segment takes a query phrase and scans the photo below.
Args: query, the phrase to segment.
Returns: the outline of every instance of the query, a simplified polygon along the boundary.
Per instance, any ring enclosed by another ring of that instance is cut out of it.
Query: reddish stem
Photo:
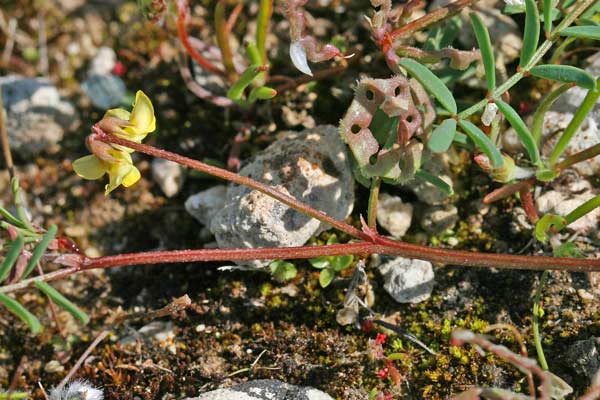
[[[534,224],[539,220],[539,216],[535,207],[533,200],[532,194],[530,190],[531,189],[530,185],[523,187],[520,191],[520,199],[526,214],[531,222]]]
[[[451,17],[457,14],[465,7],[479,0],[458,0],[444,7],[439,8],[397,29],[390,33],[390,38],[393,40],[411,36],[414,32],[425,28],[443,19]]]
[[[180,41],[188,53],[201,67],[210,72],[226,77],[226,73],[214,65],[195,50],[191,44],[187,34],[185,21],[187,16],[187,8],[185,0],[177,0],[178,22],[178,34]]]
[[[489,204],[507,197],[520,191],[522,188],[531,186],[535,182],[535,178],[521,181],[515,183],[503,186],[491,192],[483,198],[483,204]]]
[[[172,161],[182,165],[240,185],[246,186],[259,191],[278,200],[294,209],[330,225],[354,237],[364,240],[369,240],[369,236],[358,229],[344,222],[331,217],[320,211],[313,208],[291,196],[277,190],[266,184],[224,169],[206,164],[196,160],[174,153],[143,144],[134,142],[111,135],[105,133],[99,129],[95,129],[97,139],[104,142],[118,144],[152,156]]]

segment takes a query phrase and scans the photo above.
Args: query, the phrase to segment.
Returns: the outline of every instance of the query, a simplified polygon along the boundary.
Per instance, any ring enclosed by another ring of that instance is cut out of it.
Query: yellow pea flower
[[[96,180],[108,173],[109,177],[109,182],[105,187],[105,196],[122,184],[125,188],[131,186],[139,180],[141,176],[140,172],[133,164],[131,156],[128,152],[118,149],[112,148],[106,152],[112,157],[114,161],[106,161],[93,154],[78,159],[73,162],[73,167],[76,174],[82,178],[89,180]]]
[[[107,110],[99,126],[107,132],[119,137],[139,143],[150,133],[154,131],[156,122],[153,105],[148,97],[140,90],[136,92],[136,96],[131,113],[128,111],[120,108]],[[102,125],[102,121],[109,121],[109,123]],[[133,150],[124,148],[127,152],[133,152]]]
[[[84,179],[91,180],[101,179],[105,174],[109,174],[109,182],[105,187],[106,196],[120,185],[127,187],[134,185],[141,177],[139,170],[134,165],[130,154],[133,150],[122,146],[100,142],[91,138],[88,142],[92,154],[78,159],[73,162],[73,168],[76,174]],[[131,112],[123,109],[112,109],[107,111],[104,117],[96,126],[107,133],[139,143],[150,133],[155,130],[155,119],[153,106],[150,100],[142,91],[138,91]]]

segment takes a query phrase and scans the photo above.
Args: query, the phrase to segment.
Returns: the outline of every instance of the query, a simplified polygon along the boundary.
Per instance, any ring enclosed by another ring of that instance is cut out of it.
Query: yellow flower
[[[120,108],[108,110],[105,114],[103,119],[98,125],[107,132],[119,137],[139,143],[150,133],[154,131],[156,121],[153,106],[150,100],[142,91],[137,91],[131,114],[129,111]],[[103,121],[109,121],[109,122],[103,125]],[[134,152],[130,149],[125,150],[129,152]]]
[[[99,179],[108,173],[110,182],[104,187],[106,196],[120,185],[128,187],[134,184],[140,179],[141,175],[139,171],[134,165],[130,154],[133,150],[119,145],[109,144],[95,140],[92,135],[88,143],[92,154],[78,159],[73,162],[73,168],[77,175],[85,179],[92,180]],[[106,112],[105,117],[96,125],[107,133],[139,143],[151,132],[155,131],[155,120],[154,111],[151,101],[142,91],[138,91],[131,113],[123,109],[112,109]]]

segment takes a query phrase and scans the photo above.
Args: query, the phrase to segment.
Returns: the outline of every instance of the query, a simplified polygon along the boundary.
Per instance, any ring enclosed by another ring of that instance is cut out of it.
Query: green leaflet
[[[275,260],[268,265],[274,278],[279,281],[282,282],[293,279],[297,274],[297,270],[295,266],[291,263],[281,260]]]
[[[428,92],[435,97],[446,110],[453,114],[457,114],[457,106],[454,97],[450,91],[440,79],[427,68],[415,60],[407,58],[400,58],[399,65],[405,68],[409,74],[419,81]]]
[[[559,65],[550,64],[546,65],[542,65],[536,66],[530,69],[531,74],[537,77],[567,83],[574,83],[581,87],[588,89],[594,89],[595,85],[595,80],[593,76],[587,72],[579,68],[566,65]]]
[[[432,134],[427,143],[428,148],[433,152],[437,153],[441,153],[446,152],[452,143],[454,139],[456,132],[456,120],[450,118],[445,120],[433,130]]]
[[[426,171],[420,169],[415,172],[415,177],[432,184],[442,191],[447,195],[450,196],[454,194],[453,189],[450,185],[443,180],[437,176],[431,174]]]
[[[479,15],[474,12],[470,14],[471,23],[480,49],[485,70],[485,75],[487,87],[490,92],[494,90],[496,85],[495,64],[493,49],[488,31]]]
[[[22,321],[28,325],[32,333],[36,334],[40,332],[42,328],[39,320],[19,303],[17,301],[3,293],[0,293],[0,302],[12,313],[19,317]]]
[[[469,121],[465,120],[459,120],[458,124],[475,144],[483,151],[490,161],[493,168],[503,168],[504,161],[501,153],[491,141],[479,128]]]
[[[42,238],[40,242],[36,248],[35,248],[23,274],[22,279],[25,279],[33,270],[45,252],[51,241],[56,234],[57,230],[57,225],[51,225],[46,234]]]
[[[528,154],[530,159],[534,165],[541,166],[541,160],[538,147],[533,136],[524,122],[515,110],[508,104],[499,99],[496,100],[496,104],[501,112],[505,115],[510,124],[516,131]]]
[[[328,286],[333,280],[335,276],[335,271],[331,268],[326,268],[322,270],[321,271],[319,275],[319,282],[321,287],[324,288]]]
[[[528,64],[536,50],[537,50],[540,32],[540,21],[539,14],[535,0],[525,0],[526,11],[525,16],[525,25],[523,39],[523,44],[519,66],[523,68]]]
[[[563,36],[567,36],[587,39],[600,40],[600,26],[590,25],[585,25],[583,26],[574,26],[566,28],[559,32],[559,35]]]
[[[23,248],[24,242],[23,238],[21,234],[19,234],[16,240],[12,242],[12,244],[9,251],[8,251],[4,260],[0,266],[0,283],[4,280],[12,268]]]
[[[60,293],[46,282],[36,281],[35,283],[36,287],[51,299],[55,303],[64,309],[84,325],[88,323],[90,319],[88,315],[74,304],[66,298]]]

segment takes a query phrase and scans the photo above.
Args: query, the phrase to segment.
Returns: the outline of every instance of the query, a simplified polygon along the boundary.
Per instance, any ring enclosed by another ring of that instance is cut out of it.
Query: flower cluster
[[[122,146],[95,141],[92,135],[88,141],[88,146],[92,154],[78,159],[73,162],[73,169],[80,177],[90,180],[99,179],[108,173],[110,182],[105,186],[105,194],[107,195],[116,188],[121,185],[128,187],[136,183],[141,177],[140,171],[133,165],[131,154],[133,150]],[[101,121],[95,125],[95,129],[99,129],[104,132],[110,134],[139,143],[150,133],[155,130],[156,121],[153,106],[150,100],[142,91],[138,91],[131,112],[120,108],[108,110]]]

